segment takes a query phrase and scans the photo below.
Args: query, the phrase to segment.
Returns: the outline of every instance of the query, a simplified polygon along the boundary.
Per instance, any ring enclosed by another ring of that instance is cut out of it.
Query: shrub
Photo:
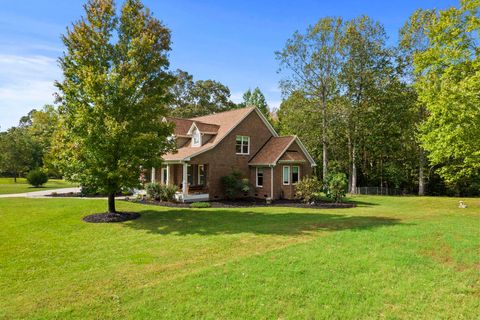
[[[194,202],[190,204],[190,207],[193,208],[210,208],[211,206],[212,205],[208,202]]]
[[[248,179],[242,177],[242,173],[234,169],[230,175],[221,177],[221,183],[225,191],[225,194],[228,199],[234,199],[238,197],[242,193],[249,193],[251,189],[250,184]]]
[[[160,200],[161,196],[161,188],[160,184],[152,182],[145,185],[145,187],[146,193],[148,198],[156,200]]]
[[[35,187],[39,187],[46,183],[48,181],[48,177],[47,173],[43,171],[44,170],[37,168],[39,169],[36,169],[32,170],[28,173],[26,178],[29,184]]]
[[[146,192],[148,197],[155,200],[160,201],[169,201],[173,200],[174,196],[177,191],[177,186],[173,185],[163,185],[156,183],[148,183],[145,187]]]
[[[160,199],[163,201],[170,201],[174,199],[175,193],[176,193],[178,189],[177,186],[173,185],[161,185],[160,188]]]
[[[332,199],[336,202],[339,202],[346,194],[348,182],[346,175],[343,173],[334,173],[329,176],[327,180],[326,196]]]
[[[309,203],[315,200],[322,189],[322,182],[315,177],[305,177],[296,184],[296,198],[301,199],[306,203]]]

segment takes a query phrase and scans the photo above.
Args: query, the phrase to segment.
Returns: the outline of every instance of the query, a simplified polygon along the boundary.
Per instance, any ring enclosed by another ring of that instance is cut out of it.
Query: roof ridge
[[[253,106],[247,106],[249,107],[237,108],[236,108],[215,113],[215,112],[210,114],[199,116],[191,118],[188,119],[190,120],[194,120],[199,118],[206,117],[210,116],[223,114],[235,111],[243,110],[248,109],[254,109],[257,107]]]
[[[249,162],[254,159],[257,154],[262,151],[262,150],[272,138],[276,138],[274,136],[270,136],[270,137],[258,150],[253,156],[249,158],[248,162]]]

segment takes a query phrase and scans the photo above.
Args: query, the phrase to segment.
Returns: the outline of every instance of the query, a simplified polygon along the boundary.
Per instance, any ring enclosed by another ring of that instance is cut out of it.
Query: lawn
[[[0,178],[0,194],[9,194],[22,193],[36,191],[53,189],[74,187],[75,185],[66,181],[57,179],[50,179],[45,185],[40,188],[36,188],[28,184],[25,178],[17,178],[17,183],[15,183],[13,178]]]
[[[122,202],[117,203],[120,210],[139,211],[143,216],[138,220],[116,224],[86,224],[81,219],[84,215],[104,211],[106,200],[64,199],[0,199],[0,318],[115,319],[307,319],[335,318],[348,319],[376,318],[399,319],[415,318],[432,319],[474,319],[480,314],[480,199],[465,199],[470,208],[458,209],[458,198],[357,196],[359,207],[347,209],[242,208],[232,209],[174,209]]]

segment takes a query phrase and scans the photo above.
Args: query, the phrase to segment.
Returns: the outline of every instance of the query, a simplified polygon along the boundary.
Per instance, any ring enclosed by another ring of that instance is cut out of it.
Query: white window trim
[[[168,166],[161,167],[161,182],[165,184],[166,186],[169,182],[169,166],[167,165]],[[163,182],[166,180],[166,183]],[[166,171],[166,175],[165,173]]]
[[[201,134],[198,128],[195,125],[195,127],[192,131],[192,147],[200,147],[201,145]],[[196,135],[198,138],[198,143],[196,143],[194,142],[195,138]]]
[[[264,172],[265,174],[264,168],[262,168],[256,167],[256,187],[261,188],[263,188]],[[263,170],[262,175],[262,185],[259,185],[258,182],[258,170],[261,169]]]
[[[241,147],[241,151],[240,153],[236,152],[237,155],[249,155],[250,153],[250,136],[237,135],[235,139],[235,147],[236,149],[237,139],[239,137],[243,138],[242,139]],[[243,153],[244,138],[248,138],[246,139],[247,143],[248,151],[247,153]]]
[[[205,181],[205,185],[206,184],[204,168],[204,165],[203,164],[199,164],[197,168],[197,184],[201,185],[200,184],[201,180],[200,177],[204,176],[203,177]],[[203,175],[202,176],[201,171],[203,171]],[[202,168],[202,170],[199,169]]]
[[[290,185],[291,179],[291,171],[290,166],[283,166],[282,171],[282,181],[283,185]],[[289,169],[288,170],[288,178],[287,176],[288,180],[286,184],[285,182],[285,168]]]
[[[298,181],[294,183],[292,180],[292,184],[296,185],[301,179],[300,170],[300,166],[298,165],[293,165],[291,170],[292,178],[293,176],[293,168],[296,167],[298,168]]]

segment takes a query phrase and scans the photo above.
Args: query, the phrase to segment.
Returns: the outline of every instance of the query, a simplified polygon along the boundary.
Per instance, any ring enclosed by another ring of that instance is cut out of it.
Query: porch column
[[[166,180],[166,184],[169,185],[170,183],[170,167],[168,163],[166,166],[167,170],[166,168],[167,173]]]
[[[187,169],[187,164],[185,161],[183,164],[183,172],[182,177],[183,175],[182,184],[182,192],[185,196],[186,195],[188,191],[187,173],[188,167]]]
[[[272,201],[274,200],[274,196],[273,192],[274,188],[273,184],[274,182],[274,166],[271,166],[271,197]]]
[[[155,181],[155,169],[156,168],[152,167],[151,174],[151,182],[154,183]]]

